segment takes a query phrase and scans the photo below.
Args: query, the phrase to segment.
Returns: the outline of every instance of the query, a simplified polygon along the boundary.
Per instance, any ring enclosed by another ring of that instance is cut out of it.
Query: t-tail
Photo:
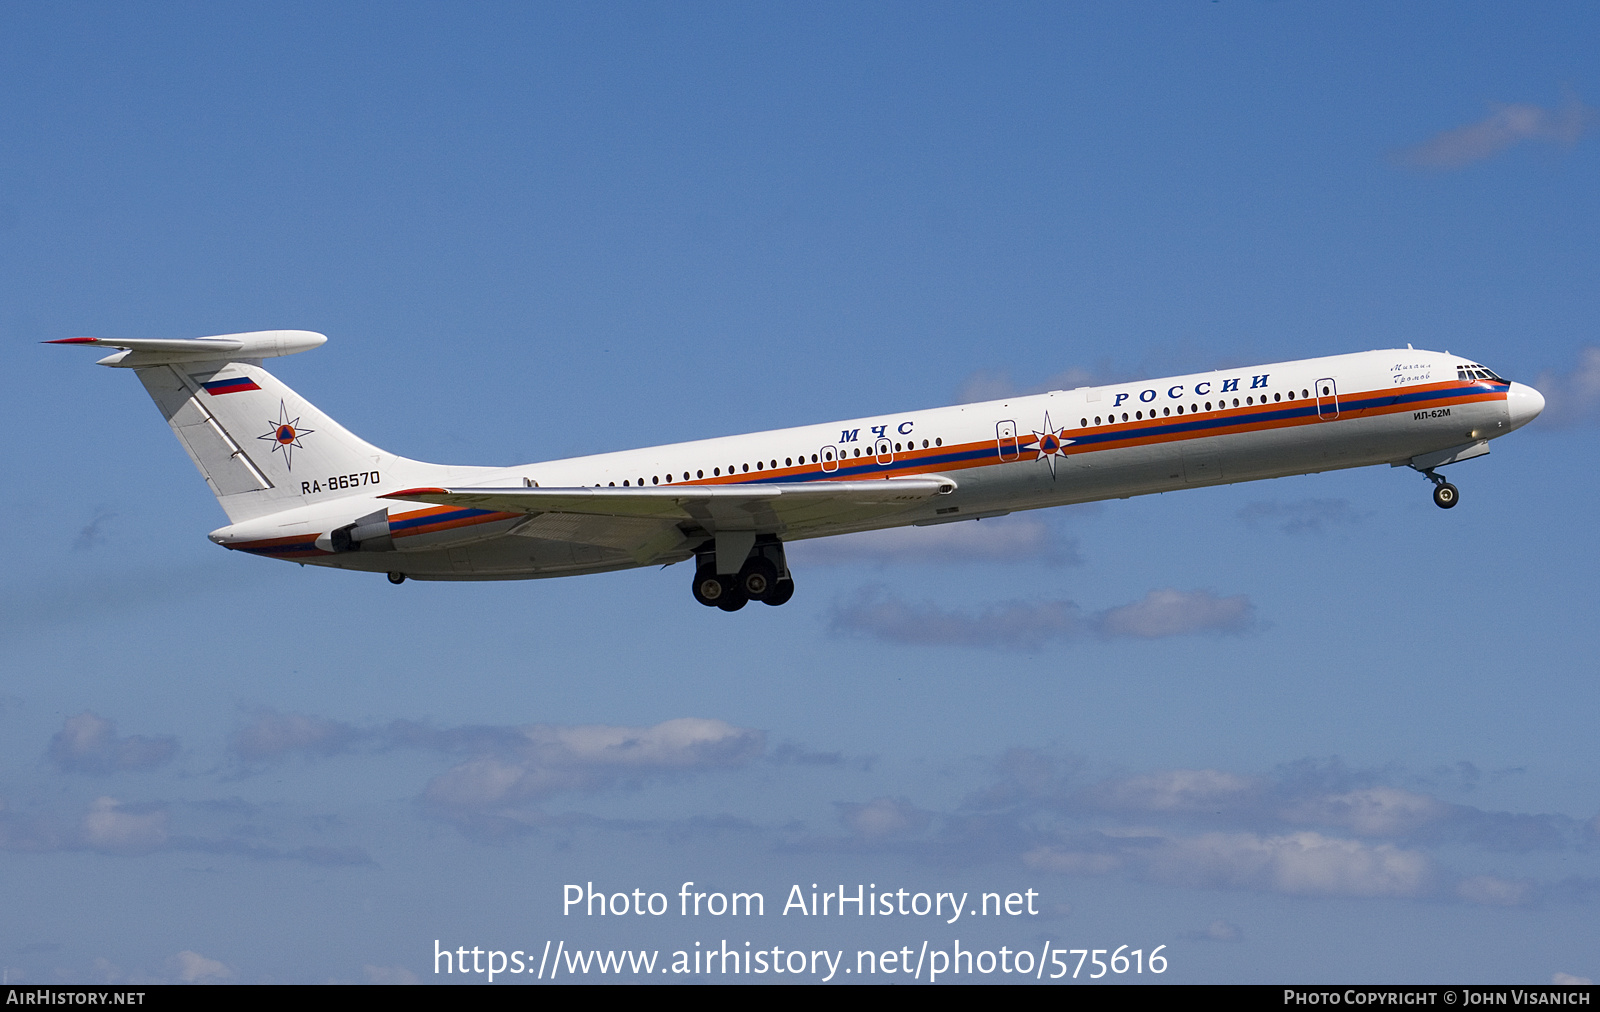
[[[119,339],[80,337],[48,342],[120,349],[97,364],[134,370],[234,524],[303,504],[307,488],[367,491],[380,482],[424,483],[443,469],[388,453],[358,438],[261,367],[261,360],[310,350],[327,342],[324,335],[306,331],[278,330],[189,339]]]

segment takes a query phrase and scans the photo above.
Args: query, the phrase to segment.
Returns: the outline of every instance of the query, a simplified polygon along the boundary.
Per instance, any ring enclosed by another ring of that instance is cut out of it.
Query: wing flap
[[[673,522],[650,518],[626,517],[607,517],[553,512],[532,516],[512,532],[519,537],[592,545],[632,552],[640,546],[655,542],[667,531],[676,534],[676,541],[683,537]]]
[[[910,509],[932,497],[954,491],[955,482],[939,475],[880,480],[633,488],[471,488],[414,488],[387,494],[383,498],[529,514],[567,514],[598,517],[648,519],[677,522],[691,521],[714,533],[718,528],[778,532],[797,525],[857,522]]]

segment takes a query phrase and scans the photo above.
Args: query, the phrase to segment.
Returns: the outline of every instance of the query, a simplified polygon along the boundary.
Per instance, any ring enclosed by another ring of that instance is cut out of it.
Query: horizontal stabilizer
[[[117,353],[100,360],[97,364],[126,368],[137,368],[194,361],[251,360],[288,355],[316,348],[326,342],[326,336],[314,332],[293,330],[276,330],[186,339],[141,339],[79,337],[56,340],[43,343],[122,349]]]

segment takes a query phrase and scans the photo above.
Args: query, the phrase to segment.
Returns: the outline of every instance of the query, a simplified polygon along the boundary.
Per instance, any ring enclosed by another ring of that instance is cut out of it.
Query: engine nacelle
[[[395,545],[391,533],[387,509],[382,509],[333,530],[326,535],[327,546],[324,550],[339,553],[354,551],[394,551]],[[324,538],[319,537],[316,544],[322,549]]]

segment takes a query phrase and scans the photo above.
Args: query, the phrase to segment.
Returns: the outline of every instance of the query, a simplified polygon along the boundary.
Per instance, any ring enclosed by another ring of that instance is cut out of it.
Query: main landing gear
[[[1443,509],[1453,508],[1459,501],[1459,489],[1429,468],[1422,472],[1435,486],[1433,493],[1433,499],[1436,505]]]
[[[788,570],[782,544],[774,539],[755,544],[737,574],[718,574],[714,549],[698,553],[692,591],[698,603],[731,612],[739,610],[752,599],[774,607],[784,604],[794,595],[794,584]]]

